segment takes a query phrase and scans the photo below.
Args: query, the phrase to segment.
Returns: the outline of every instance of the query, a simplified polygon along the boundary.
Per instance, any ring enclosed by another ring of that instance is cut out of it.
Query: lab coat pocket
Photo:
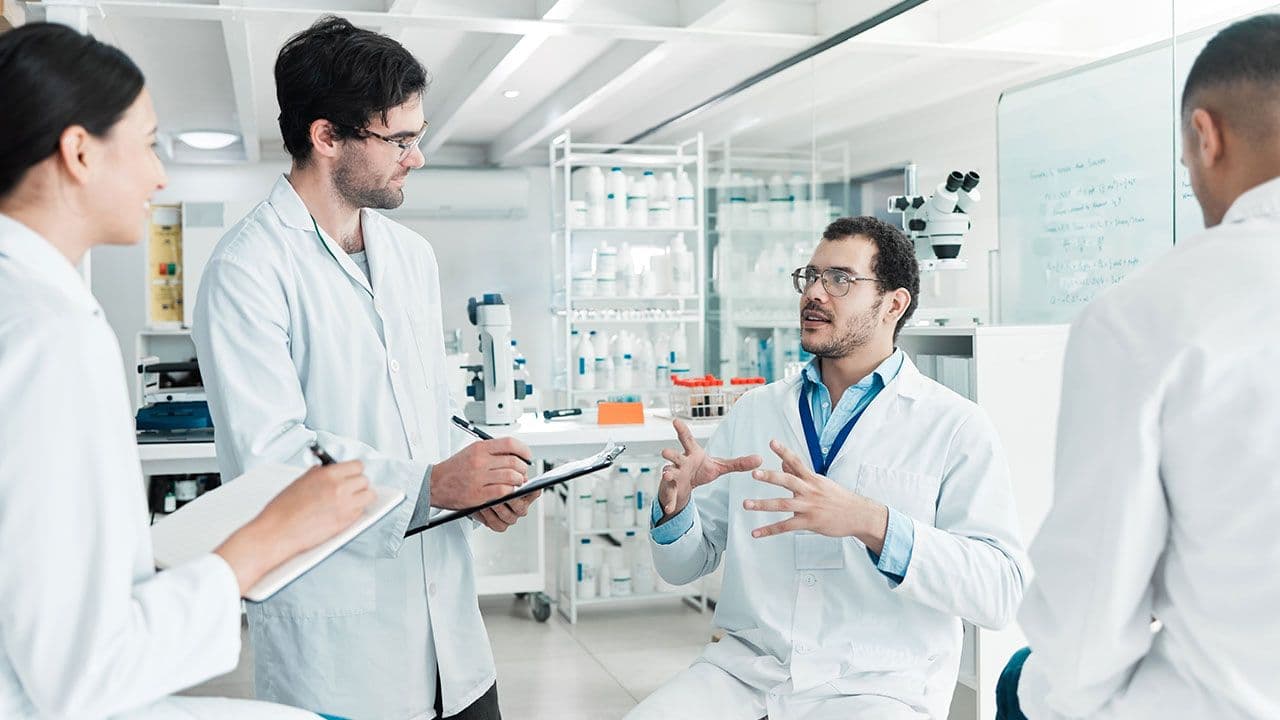
[[[843,676],[828,683],[839,695],[879,695],[897,700],[927,715],[926,694],[926,673],[928,661],[890,647],[852,643],[853,668]]]
[[[934,525],[940,484],[940,478],[864,464],[860,469],[855,492],[907,515],[920,522]]]
[[[795,533],[795,561],[797,570],[810,570],[839,569],[844,567],[844,545],[842,539],[829,537],[807,531]]]

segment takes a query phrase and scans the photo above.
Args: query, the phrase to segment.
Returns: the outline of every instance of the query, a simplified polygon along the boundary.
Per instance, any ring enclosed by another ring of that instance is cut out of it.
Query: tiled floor
[[[557,612],[545,623],[537,623],[530,618],[524,602],[508,597],[481,598],[481,605],[494,652],[498,673],[500,702],[504,717],[525,720],[606,720],[619,718],[667,679],[690,664],[710,638],[710,612],[703,614],[674,598],[581,609],[577,625],[569,625]],[[190,690],[183,694],[252,697],[252,652],[245,637],[241,662],[235,671]]]

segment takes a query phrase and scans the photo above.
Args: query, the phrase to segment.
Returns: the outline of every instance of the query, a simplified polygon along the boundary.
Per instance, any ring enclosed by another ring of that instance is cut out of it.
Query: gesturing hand
[[[754,530],[751,536],[759,538],[800,530],[807,530],[831,537],[856,537],[875,553],[881,553],[888,520],[888,511],[886,507],[847,489],[832,480],[809,469],[794,452],[775,440],[770,443],[771,450],[782,459],[782,471],[757,471],[752,474],[755,479],[785,488],[793,493],[793,498],[744,500],[743,508],[752,511],[792,513],[792,517]]]
[[[671,449],[664,449],[661,456],[670,463],[663,468],[659,491],[659,502],[664,512],[664,520],[679,513],[687,504],[690,494],[694,488],[710,483],[724,474],[749,471],[759,467],[762,463],[760,456],[754,455],[723,459],[709,456],[694,438],[687,425],[677,418],[673,424],[683,451],[679,453]]]

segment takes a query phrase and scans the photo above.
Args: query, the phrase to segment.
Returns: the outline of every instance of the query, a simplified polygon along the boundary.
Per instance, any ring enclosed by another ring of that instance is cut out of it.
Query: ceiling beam
[[[249,40],[246,20],[242,19],[225,19],[221,21],[222,30],[232,86],[238,124],[246,161],[252,163],[260,162],[261,156],[261,141],[257,118],[254,82],[254,65]],[[227,7],[241,7],[244,0],[220,0],[220,5]]]
[[[888,41],[853,39],[838,47],[835,54],[895,54],[913,57],[925,57],[972,60],[992,60],[1025,63],[1048,62],[1071,63],[1087,63],[1106,57],[1097,53],[1050,50],[1032,50],[994,46],[921,41],[895,40]]]
[[[547,40],[547,35],[527,35],[518,39],[510,36],[495,37],[489,47],[469,68],[466,74],[456,85],[454,91],[435,112],[438,118],[423,146],[423,154],[431,154],[440,148],[453,134],[465,119],[467,111],[498,92],[508,80]],[[543,20],[566,20],[583,4],[584,0],[556,0],[542,13]]]
[[[341,11],[344,17],[358,25],[382,27],[390,23],[403,27],[425,27],[438,31],[454,31],[512,35],[587,36],[595,39],[632,40],[651,42],[672,42],[725,43],[768,47],[795,48],[807,47],[821,38],[809,33],[799,33],[605,22],[575,22],[556,20],[464,16],[441,14]],[[247,6],[242,8],[163,2],[152,0],[75,0],[67,6],[98,10],[109,16],[207,20],[237,19],[243,17],[257,20],[274,18],[309,22],[331,11],[312,9]]]

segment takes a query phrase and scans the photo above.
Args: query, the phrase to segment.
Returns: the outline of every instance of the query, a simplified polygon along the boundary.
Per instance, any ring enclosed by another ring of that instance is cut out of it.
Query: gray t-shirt
[[[369,265],[367,257],[366,250],[354,253],[348,253],[349,257],[353,260],[371,283],[371,278]]]

